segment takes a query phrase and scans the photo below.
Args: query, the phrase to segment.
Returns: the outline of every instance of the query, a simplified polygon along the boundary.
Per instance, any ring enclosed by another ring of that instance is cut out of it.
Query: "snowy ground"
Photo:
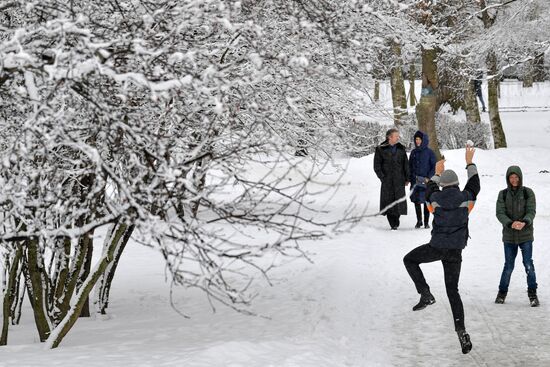
[[[219,367],[364,366],[550,366],[550,320],[547,316],[550,306],[550,271],[546,265],[550,262],[550,173],[539,173],[543,170],[550,171],[550,111],[530,110],[526,112],[503,112],[502,117],[510,148],[493,151],[478,151],[475,159],[481,175],[482,189],[470,221],[471,240],[463,255],[463,267],[460,286],[465,308],[466,322],[474,347],[469,356],[461,354],[444,288],[441,263],[426,264],[422,267],[438,303],[420,312],[410,311],[419,298],[402,264],[402,257],[413,248],[428,241],[430,231],[414,229],[414,210],[411,204],[399,231],[391,232],[384,217],[370,218],[360,223],[352,232],[337,238],[304,245],[313,255],[314,265],[299,259],[272,273],[275,286],[263,289],[252,310],[263,316],[254,317],[242,315],[221,306],[213,314],[204,296],[199,291],[179,291],[175,297],[178,306],[190,319],[179,316],[169,305],[168,287],[164,281],[162,259],[150,249],[132,244],[123,258],[113,288],[109,319],[80,320],[59,349],[51,351],[43,351],[28,313],[21,325],[10,330],[9,346],[0,348],[0,366],[154,366]],[[541,308],[529,308],[526,293],[525,275],[519,259],[516,264],[506,305],[494,305],[503,258],[500,226],[494,214],[497,191],[505,186],[504,172],[510,164],[519,164],[524,170],[525,184],[533,188],[538,198],[535,234],[534,260],[538,279]],[[372,156],[350,160],[344,180],[350,183],[339,194],[338,201],[343,207],[354,195],[370,205],[370,211],[377,211],[379,184],[372,170]],[[463,184],[466,177],[462,150],[445,152],[448,167],[458,171]],[[550,106],[550,90],[547,85],[538,101]],[[517,95],[506,107],[525,105]]]
[[[515,80],[504,80],[501,84],[501,96],[498,100],[502,111],[515,111],[524,112],[530,110],[550,110],[550,102],[549,87],[548,83],[534,83],[533,87],[529,88],[523,88],[522,83]],[[380,87],[380,100],[386,108],[392,109],[391,90],[389,82],[381,82]],[[482,87],[482,92],[485,103],[488,107],[488,99],[487,82],[483,80]],[[415,94],[417,99],[420,99],[421,80],[415,81]],[[405,87],[407,98],[409,98],[409,83],[405,80]]]

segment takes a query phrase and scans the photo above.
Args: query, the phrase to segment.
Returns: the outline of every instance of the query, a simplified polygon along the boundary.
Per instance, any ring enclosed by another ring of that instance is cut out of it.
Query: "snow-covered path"
[[[441,263],[425,264],[423,268],[438,302],[424,311],[416,312],[410,310],[418,298],[401,262],[402,256],[416,246],[425,242],[429,236],[428,231],[411,229],[414,224],[414,215],[409,215],[403,222],[402,229],[396,232],[388,232],[386,222],[381,218],[374,218],[357,228],[356,233],[341,241],[346,244],[346,250],[335,250],[332,255],[339,258],[342,267],[355,276],[355,298],[349,293],[340,314],[352,313],[357,320],[357,325],[345,327],[349,338],[356,338],[353,351],[362,350],[362,354],[351,365],[433,366],[438,364],[445,366],[479,365],[498,366],[513,366],[550,365],[550,354],[545,347],[550,340],[547,303],[536,309],[528,307],[524,269],[518,258],[506,305],[493,304],[503,263],[502,246],[500,240],[500,225],[493,216],[497,190],[505,186],[504,172],[509,164],[520,164],[524,169],[526,184],[534,188],[538,196],[538,210],[534,259],[540,288],[539,292],[541,300],[550,299],[550,293],[546,286],[550,276],[547,266],[550,254],[547,244],[550,238],[550,210],[549,193],[550,174],[538,172],[550,168],[550,148],[519,148],[497,151],[478,152],[477,160],[482,179],[482,190],[471,218],[471,242],[463,253],[463,268],[460,286],[466,313],[466,323],[474,344],[474,351],[468,356],[462,356],[453,330],[452,319],[444,287]],[[463,151],[446,152],[449,167],[463,173]],[[367,172],[367,183],[375,179]],[[511,139],[510,146],[518,145]],[[546,141],[549,135],[539,140]]]
[[[201,291],[178,290],[175,295],[175,303],[190,319],[178,315],[169,305],[168,285],[164,281],[162,258],[150,249],[132,244],[123,258],[113,288],[109,319],[81,320],[58,350],[43,351],[28,312],[19,327],[11,327],[9,346],[0,348],[0,366],[184,366],[188,367],[397,366],[550,366],[550,320],[547,315],[550,308],[550,206],[550,173],[541,172],[550,169],[550,112],[507,112],[502,115],[510,149],[491,151],[478,151],[475,159],[481,175],[482,189],[470,221],[470,243],[464,252],[460,288],[465,308],[466,322],[474,347],[469,356],[461,354],[444,288],[442,267],[439,262],[422,266],[437,303],[420,312],[410,310],[419,299],[402,263],[403,256],[413,248],[428,241],[430,231],[414,229],[414,208],[409,204],[409,215],[403,218],[400,230],[391,232],[384,217],[367,218],[350,232],[337,238],[307,244],[303,247],[311,254],[314,264],[298,259],[272,272],[274,287],[265,286],[252,307],[261,316],[244,316],[222,306],[214,314]],[[505,186],[504,173],[510,164],[519,164],[523,169],[526,185],[534,188],[538,201],[535,228],[534,260],[538,279],[541,308],[529,308],[525,278],[521,260],[517,260],[506,305],[493,304],[503,263],[501,228],[494,215],[496,195]],[[343,180],[350,182],[340,191],[338,203],[343,206],[354,196],[369,204],[369,212],[377,211],[379,183],[372,171],[372,156],[351,160]],[[448,168],[456,169],[463,185],[466,177],[462,150],[445,152]]]

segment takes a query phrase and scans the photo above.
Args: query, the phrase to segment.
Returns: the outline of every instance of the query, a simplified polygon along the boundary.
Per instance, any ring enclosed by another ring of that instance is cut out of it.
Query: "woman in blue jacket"
[[[424,227],[429,229],[429,212],[426,203],[425,192],[426,194],[426,184],[430,178],[434,175],[436,159],[433,151],[428,147],[429,141],[428,135],[419,130],[414,135],[413,141],[415,147],[410,154],[409,163],[409,168],[411,187],[412,192],[411,196],[411,200],[415,205],[415,209],[417,218],[417,222],[414,228],[420,228],[422,225],[422,211],[421,204],[424,204]]]

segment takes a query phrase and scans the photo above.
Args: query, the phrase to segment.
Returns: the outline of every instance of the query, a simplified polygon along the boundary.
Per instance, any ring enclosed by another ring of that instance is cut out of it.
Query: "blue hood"
[[[416,132],[413,137],[413,143],[414,149],[418,149],[421,150],[426,148],[429,144],[429,136],[420,130],[416,131]],[[416,137],[420,137],[422,140],[421,146],[419,147],[417,147],[415,141]]]

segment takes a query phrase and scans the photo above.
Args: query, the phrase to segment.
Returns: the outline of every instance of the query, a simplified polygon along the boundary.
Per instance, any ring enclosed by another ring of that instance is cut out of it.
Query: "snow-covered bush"
[[[374,153],[376,147],[386,140],[386,132],[394,126],[391,125],[350,119],[343,124],[339,134],[340,141],[342,142],[341,151],[350,156],[358,158]],[[418,129],[416,125],[416,118],[412,113],[402,119],[403,125],[399,126],[400,138],[400,142],[408,150],[413,148],[412,138]]]
[[[374,153],[375,148],[384,141],[386,132],[390,126],[373,122],[358,121],[352,120],[344,125],[340,134],[341,140],[346,143],[342,148],[345,153],[352,157],[359,158]]]
[[[447,112],[436,112],[436,129],[438,136],[438,141],[442,149],[459,149],[464,147],[467,140],[472,140],[475,146],[484,149],[490,146],[490,128],[488,124],[467,122],[457,116]],[[341,147],[343,152],[352,157],[362,157],[374,153],[376,147],[385,140],[385,133],[392,126],[385,124],[349,120],[340,131],[340,140],[343,142]],[[401,138],[400,143],[404,145],[408,151],[414,148],[412,139],[415,133],[418,129],[415,114],[409,114],[404,120],[404,124],[399,129]]]
[[[474,144],[474,146],[483,149],[490,147],[491,130],[489,125],[485,123],[474,123],[465,121],[465,119],[457,119],[456,116],[448,113],[436,112],[436,129],[441,149],[457,149],[464,148],[467,140],[471,140]]]
[[[302,256],[299,240],[320,238],[346,218],[327,220],[315,206],[310,183],[324,165],[319,156],[315,163],[292,157],[293,150],[303,145],[321,150],[335,140],[332,127],[341,115],[354,113],[353,85],[364,84],[372,61],[367,47],[356,39],[351,27],[360,28],[366,41],[369,28],[349,21],[357,5],[335,6],[321,0],[313,9],[299,2],[233,2],[220,0],[190,1],[121,1],[112,2],[47,0],[43,1],[13,1],[2,5],[0,56],[0,182],[2,269],[5,276],[4,305],[16,305],[26,283],[40,339],[55,348],[88,306],[87,298],[97,283],[97,310],[104,313],[116,264],[130,238],[162,253],[172,284],[200,288],[213,300],[239,309],[251,301],[250,283],[260,275],[264,279],[278,256]],[[94,231],[108,226],[102,255],[95,269],[91,267]],[[7,343],[7,327],[17,316],[12,312],[4,313],[3,344]]]

